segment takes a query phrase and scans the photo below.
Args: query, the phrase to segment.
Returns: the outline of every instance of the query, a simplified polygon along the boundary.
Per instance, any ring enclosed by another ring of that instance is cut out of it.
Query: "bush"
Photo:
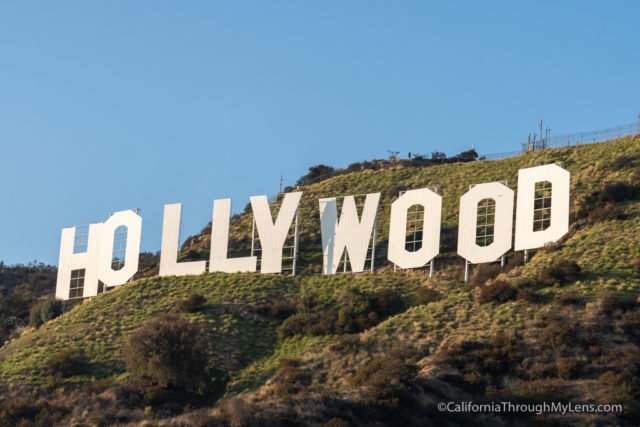
[[[9,398],[0,401],[0,425],[5,426],[16,426],[20,427],[35,426],[43,426],[62,425],[61,421],[69,411],[69,409],[51,405],[46,399],[40,399],[36,400],[31,396],[27,397]]]
[[[573,261],[562,259],[554,262],[541,270],[538,276],[538,280],[543,284],[549,286],[558,283],[562,284],[572,282],[578,279],[581,269],[579,265]]]
[[[246,403],[242,399],[235,397],[231,397],[222,400],[219,404],[221,422],[222,420],[224,425],[241,427],[255,425],[257,424],[252,412]],[[205,423],[199,423],[196,425],[218,425],[209,420],[204,419]]]
[[[613,293],[608,293],[599,298],[599,304],[602,311],[606,314],[612,314],[617,311],[622,312],[629,311],[635,309],[638,305],[637,297],[634,295],[617,295]]]
[[[41,315],[41,311],[43,304],[44,306],[44,301],[38,301],[33,305],[32,305],[29,311],[29,325],[35,328],[39,328],[43,323]]]
[[[49,375],[59,378],[66,378],[86,372],[89,365],[87,357],[83,350],[72,348],[63,350],[49,358],[45,363],[44,367]]]
[[[599,199],[602,202],[616,203],[628,200],[637,200],[640,196],[640,188],[636,185],[629,184],[624,182],[617,182],[611,183],[605,185],[601,192]]]
[[[206,298],[198,293],[191,293],[187,298],[179,302],[176,306],[177,311],[183,312],[194,313],[200,310],[206,302]]]
[[[325,427],[349,427],[351,424],[345,420],[340,418],[334,417],[328,421],[322,426]]]
[[[533,304],[538,304],[542,302],[542,296],[536,292],[528,289],[519,289],[517,293],[517,299],[526,301]]]
[[[276,370],[274,378],[275,391],[277,395],[284,396],[294,394],[299,392],[307,386],[311,384],[311,376],[307,371],[301,368],[301,363],[295,359],[281,359]]]
[[[582,202],[578,214],[579,218],[587,217],[593,221],[601,220],[616,219],[621,217],[621,213],[615,205],[621,202],[640,199],[640,186],[626,183],[627,182],[613,182],[605,185],[602,189],[594,191]]]
[[[62,313],[62,301],[54,298],[50,298],[45,301],[40,312],[43,323],[45,323],[61,315]]]
[[[132,377],[164,388],[173,387],[198,394],[202,394],[209,385],[210,379],[207,367],[208,347],[204,332],[198,325],[190,323],[174,314],[170,313],[161,315],[147,321],[138,329],[130,335],[125,344],[123,352],[128,371]]]
[[[307,174],[297,180],[296,186],[300,186],[310,184],[319,180],[325,178],[329,176],[335,172],[335,168],[322,164],[309,167]]]
[[[539,333],[539,338],[542,345],[546,346],[556,353],[560,353],[565,349],[571,346],[577,342],[578,326],[575,322],[558,314],[550,314],[544,321],[544,326]]]
[[[601,206],[597,206],[591,210],[588,215],[589,221],[593,223],[600,222],[615,220],[623,218],[623,214],[620,208],[618,208],[614,203],[609,202]]]
[[[558,300],[561,305],[576,305],[580,303],[581,299],[579,295],[576,292],[572,291],[566,291],[564,292],[558,296]]]
[[[260,315],[279,320],[283,320],[291,316],[296,313],[297,308],[295,303],[291,301],[283,300],[276,300],[268,304],[261,305],[257,307],[256,312]]]
[[[581,372],[583,368],[584,364],[580,360],[575,357],[562,357],[557,360],[556,365],[556,369],[559,377],[563,379],[573,379],[577,377]]]
[[[360,338],[358,334],[348,334],[344,335],[341,335],[336,338],[334,342],[329,348],[332,351],[339,352],[344,354],[353,353],[357,351],[360,347],[361,343]]]
[[[57,317],[62,314],[62,301],[52,298],[38,301],[29,309],[29,325],[38,328],[44,323]]]
[[[369,397],[379,404],[393,407],[397,406],[401,399],[410,389],[411,383],[417,374],[418,368],[411,358],[410,351],[405,348],[400,348],[387,355],[379,356],[374,357],[370,362],[360,366],[350,381],[354,385],[359,386],[363,386]]]
[[[439,300],[443,298],[442,294],[434,289],[427,287],[420,287],[416,293],[416,304],[421,305],[425,305]]]
[[[619,323],[622,330],[636,342],[640,341],[640,311],[636,310],[634,311],[628,312],[623,315]]]
[[[472,276],[470,282],[471,286],[480,286],[484,284],[490,280],[495,278],[501,273],[502,269],[500,265],[496,263],[484,263],[476,266],[473,270]]]
[[[519,252],[512,255],[508,260],[504,268],[505,273],[506,272],[512,270],[517,267],[525,265],[524,264],[524,254],[523,252]]]
[[[313,295],[307,295],[299,300],[296,308],[297,313],[287,318],[278,328],[278,336],[282,339],[298,334],[310,335],[349,334],[361,332],[377,324],[389,316],[404,310],[406,306],[401,294],[391,289],[386,289],[373,293],[364,292],[353,288],[345,290],[338,298],[335,305],[319,304]]]
[[[494,301],[503,303],[516,298],[517,292],[509,283],[501,280],[496,280],[486,285],[480,286],[476,294],[477,301],[481,303],[485,303]]]
[[[619,157],[613,162],[611,166],[613,170],[620,170],[632,167],[634,165],[635,161],[640,159],[640,153],[635,155],[624,155]]]
[[[476,392],[484,392],[489,384],[494,387],[500,387],[503,375],[514,373],[524,358],[524,350],[521,339],[517,334],[502,331],[491,336],[485,341],[466,340],[447,343],[438,351],[437,360],[458,370],[463,376],[465,385]]]
[[[405,185],[401,184],[397,184],[392,186],[388,189],[387,194],[392,197],[397,197],[401,194],[399,193],[405,191],[409,188]]]

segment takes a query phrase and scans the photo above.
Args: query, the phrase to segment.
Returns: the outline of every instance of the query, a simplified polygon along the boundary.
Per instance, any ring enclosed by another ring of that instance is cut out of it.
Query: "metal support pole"
[[[465,267],[464,282],[467,283],[469,279],[469,273],[470,267],[469,269],[470,264],[469,261],[465,260]]]
[[[529,254],[528,250],[526,248],[524,251],[524,261],[525,263],[528,262]]]
[[[299,230],[299,209],[296,210],[296,211],[294,231],[294,242],[292,270],[292,276],[296,276],[296,269],[298,253],[298,249],[299,237],[298,238]]]
[[[252,221],[252,229],[251,248],[251,256],[253,256],[255,255],[254,250],[255,252],[255,237],[256,225],[255,218],[253,218]]]
[[[376,214],[374,222],[373,237],[372,246],[371,261],[371,265],[370,270],[372,274],[374,272],[375,256],[375,252],[377,233],[377,211]]]
[[[347,271],[347,252],[346,247],[344,253],[343,268],[343,272],[346,273]]]
[[[505,265],[505,258],[504,254],[501,258],[501,267],[502,269]]]
[[[430,262],[429,278],[431,279],[433,276],[435,264],[435,260],[433,258]]]

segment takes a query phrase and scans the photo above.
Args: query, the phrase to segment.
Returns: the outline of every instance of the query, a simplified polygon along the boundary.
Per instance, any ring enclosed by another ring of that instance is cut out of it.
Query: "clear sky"
[[[387,149],[428,154],[437,149],[451,155],[475,145],[481,154],[517,150],[540,118],[548,122],[554,134],[601,128],[635,121],[640,109],[640,1],[440,1],[390,2],[374,1],[107,1],[1,1],[0,8],[0,180],[2,187],[0,215],[0,259],[11,264],[35,260],[56,264],[61,227],[104,221],[110,212],[131,208],[143,209],[143,250],[159,250],[164,203],[183,202],[183,238],[198,231],[209,221],[213,198],[233,197],[235,211],[245,206],[250,195],[277,193],[279,175],[290,184],[314,163],[344,166],[354,161],[385,157]]]

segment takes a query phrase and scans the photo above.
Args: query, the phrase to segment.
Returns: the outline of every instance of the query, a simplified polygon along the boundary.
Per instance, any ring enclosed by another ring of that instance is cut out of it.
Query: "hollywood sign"
[[[502,258],[513,247],[515,251],[534,249],[556,241],[567,233],[569,224],[569,199],[570,173],[555,163],[519,170],[517,205],[515,211],[515,240],[513,236],[514,191],[500,181],[474,185],[460,198],[457,253],[470,264],[493,262]],[[125,284],[137,273],[143,220],[135,210],[115,212],[103,223],[90,224],[81,235],[77,227],[63,228],[61,236],[56,294],[59,300],[95,296],[105,288]],[[442,201],[442,196],[427,187],[404,192],[391,205],[387,259],[401,269],[422,268],[431,262],[439,254]],[[319,202],[323,257],[323,274],[335,274],[343,258],[348,257],[351,272],[364,272],[369,250],[372,271],[375,231],[380,193],[366,194],[361,216],[359,215],[354,196],[344,196],[339,216],[337,198],[322,198]],[[178,262],[180,232],[181,204],[165,204],[164,213],[159,274],[163,276],[197,275],[206,272],[257,272],[258,256],[228,257],[231,199],[213,201],[210,261]],[[294,258],[297,251],[297,218],[302,192],[285,193],[274,220],[267,195],[250,197],[251,208],[260,245],[260,273],[282,273],[283,249],[294,225]],[[410,209],[417,206],[423,210],[420,245],[415,251],[407,248],[407,219]],[[485,241],[479,241],[479,229]]]

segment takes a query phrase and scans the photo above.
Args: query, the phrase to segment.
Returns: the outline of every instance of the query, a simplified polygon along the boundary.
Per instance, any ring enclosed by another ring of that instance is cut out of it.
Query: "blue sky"
[[[56,264],[61,227],[104,221],[111,211],[141,207],[143,218],[143,250],[159,250],[163,204],[183,202],[183,237],[198,231],[209,221],[213,198],[233,197],[235,211],[244,207],[250,195],[276,193],[280,174],[290,184],[313,164],[324,163],[340,167],[364,159],[385,157],[387,149],[425,153],[438,150],[453,154],[475,145],[481,154],[517,150],[541,118],[550,124],[553,134],[601,128],[635,121],[640,111],[640,3],[632,1],[605,2],[575,1],[417,2],[337,1],[311,2],[288,1],[256,2],[101,1],[0,2],[0,180],[2,187],[0,218],[0,259],[10,264],[35,260]]]

